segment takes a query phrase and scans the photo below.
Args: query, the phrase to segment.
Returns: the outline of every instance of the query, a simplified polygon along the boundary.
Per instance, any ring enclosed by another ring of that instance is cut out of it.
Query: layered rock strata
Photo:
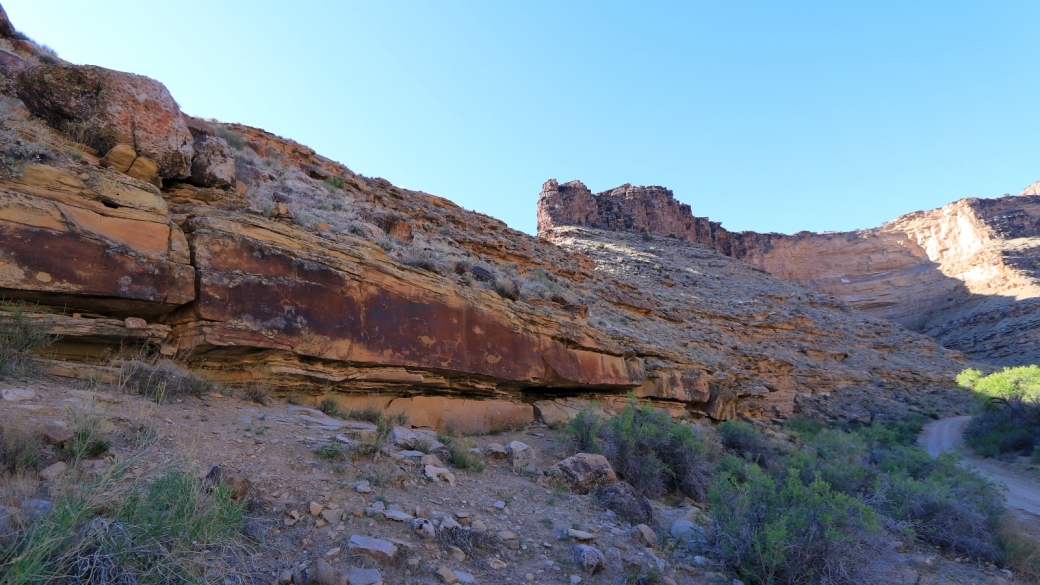
[[[199,120],[164,110],[173,132],[134,123],[135,133],[103,153],[81,143],[65,117],[46,113],[75,112],[82,93],[66,79],[78,71],[22,52],[29,64],[12,83],[53,128],[29,116],[8,92],[0,126],[15,164],[0,173],[0,287],[5,298],[37,301],[51,331],[65,336],[56,356],[70,361],[50,371],[75,374],[119,345],[176,357],[197,373],[233,387],[260,383],[278,392],[336,396],[345,402],[411,411],[414,424],[484,430],[525,422],[537,413],[557,418],[571,407],[560,396],[599,395],[610,409],[630,392],[680,413],[724,419],[740,415],[783,417],[801,408],[847,418],[883,411],[956,411],[964,397],[951,388],[961,358],[930,340],[859,313],[828,297],[776,278],[694,242],[647,243],[637,236],[576,228],[554,229],[555,243],[514,231],[498,220],[460,208],[448,200],[361,175],[294,142],[246,126]],[[106,106],[112,96],[127,96],[127,75],[109,72],[90,78],[105,99],[83,110],[107,123],[117,118]],[[142,157],[161,163],[163,187],[133,178],[130,168]],[[647,223],[668,221],[670,200],[658,194],[661,207],[645,214]],[[171,144],[172,158],[145,148],[146,144]],[[623,202],[595,222],[627,213]],[[149,81],[147,95],[169,95]]]
[[[1040,293],[1040,197],[1027,190],[1020,196],[995,199],[963,199],[938,209],[912,213],[874,229],[849,232],[784,234],[728,231],[717,222],[693,216],[690,206],[676,202],[671,191],[660,187],[635,187],[628,185],[594,195],[577,180],[563,185],[548,181],[539,198],[539,231],[551,237],[554,227],[566,225],[587,226],[675,237],[707,246],[778,276],[827,293],[873,316],[884,318],[937,338],[944,346],[962,351],[975,358],[1008,365],[1040,361],[1040,314],[1037,310]]]

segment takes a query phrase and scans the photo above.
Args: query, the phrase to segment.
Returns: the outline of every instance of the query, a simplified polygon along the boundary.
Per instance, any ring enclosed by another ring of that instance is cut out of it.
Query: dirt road
[[[962,455],[964,464],[975,467],[982,475],[1007,486],[1007,505],[1040,516],[1040,481],[1009,468],[994,460],[973,457],[963,443],[963,430],[970,420],[970,415],[939,420],[925,426],[917,442],[934,458],[944,452],[952,451]]]

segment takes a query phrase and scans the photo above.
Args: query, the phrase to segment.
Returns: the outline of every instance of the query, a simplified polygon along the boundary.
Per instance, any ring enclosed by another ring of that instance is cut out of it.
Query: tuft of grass
[[[102,437],[101,428],[101,418],[93,414],[82,418],[74,410],[72,414],[74,427],[72,437],[65,445],[66,455],[73,461],[95,458],[107,452],[110,447],[110,442]]]
[[[5,471],[11,474],[16,474],[24,471],[28,471],[37,468],[41,455],[41,442],[38,434],[30,431],[26,425],[22,424],[0,426],[0,472]]]
[[[494,290],[503,298],[515,301],[520,298],[520,290],[516,282],[509,278],[505,277],[502,277],[495,280],[494,285]]]
[[[334,444],[325,444],[316,449],[315,452],[319,458],[328,461],[336,461],[345,459],[344,453],[340,445],[332,443]]]
[[[32,357],[35,353],[48,347],[60,338],[46,332],[46,323],[36,317],[35,306],[23,302],[7,305],[5,312],[0,313],[0,378],[23,375],[31,369]]]
[[[395,425],[399,426],[403,426],[407,424],[410,418],[407,412],[402,411],[390,416],[390,421]]]
[[[997,538],[998,546],[1001,552],[1001,565],[1014,573],[1016,579],[1025,582],[1040,582],[1040,544],[1021,521],[1011,515],[1006,515],[1002,521],[997,532]]]

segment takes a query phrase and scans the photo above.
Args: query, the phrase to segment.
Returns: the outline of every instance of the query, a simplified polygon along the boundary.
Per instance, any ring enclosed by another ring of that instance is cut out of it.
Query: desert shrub
[[[751,425],[745,422],[732,420],[724,422],[716,427],[719,440],[724,448],[737,454],[749,461],[755,462],[763,466],[768,466],[771,459],[773,448],[765,437]]]
[[[997,457],[1003,455],[1031,455],[1040,443],[1040,402],[1035,397],[1028,401],[1024,395],[989,397],[976,415],[969,423],[964,432],[965,441],[979,454],[986,457]]]
[[[600,453],[599,434],[603,420],[590,408],[585,408],[571,419],[564,430],[565,440],[573,453]]]
[[[31,369],[32,356],[37,352],[50,346],[58,337],[47,333],[47,323],[35,318],[35,307],[23,302],[3,307],[6,311],[0,314],[0,378],[27,373]]]
[[[219,124],[214,124],[215,133],[218,137],[223,138],[234,150],[242,150],[246,145],[245,139],[239,134]]]
[[[164,359],[134,359],[125,361],[121,365],[118,380],[118,386],[123,392],[134,393],[151,398],[160,404],[168,398],[186,394],[198,397],[214,392],[218,389],[216,384],[189,372],[170,360]]]
[[[341,190],[345,188],[346,184],[345,180],[338,176],[334,176],[324,180],[324,184],[331,189]]]
[[[869,581],[870,560],[880,543],[881,524],[876,512],[855,498],[832,490],[827,483],[819,479],[804,484],[797,474],[788,474],[783,480],[775,479],[756,466],[730,461],[727,466],[741,468],[741,474],[725,472],[712,484],[709,497],[713,509],[709,532],[712,551],[723,567],[748,583],[773,585],[817,583],[839,584]]]
[[[0,472],[4,471],[13,474],[34,469],[38,464],[41,454],[41,442],[38,435],[30,431],[25,424],[11,424],[0,427]]]
[[[59,493],[51,510],[15,536],[13,544],[0,550],[0,585],[18,585],[49,582],[139,584],[179,582],[210,582],[203,575],[214,572],[216,562],[240,536],[244,516],[243,504],[232,501],[229,488],[221,483],[210,491],[192,475],[178,471],[169,471],[150,482],[132,482],[126,489],[122,489],[129,465],[114,465],[100,477]],[[98,516],[98,510],[106,510],[104,516]]]
[[[270,393],[270,389],[266,386],[259,382],[255,382],[247,385],[244,391],[246,398],[260,405],[267,405]]]
[[[1003,496],[995,485],[972,471],[959,466],[955,457],[947,453],[933,459],[917,447],[901,446],[884,450],[876,455],[877,467],[880,473],[873,490],[881,496],[873,505],[880,512],[912,529],[915,536],[930,544],[965,555],[991,561],[997,560],[995,533],[1000,518],[1004,511]]]
[[[608,459],[615,470],[623,479],[648,497],[656,497],[675,491],[700,500],[705,499],[713,463],[719,456],[719,444],[705,431],[695,430],[693,426],[676,422],[665,412],[657,410],[650,406],[641,406],[632,399],[620,413],[601,422],[591,411],[584,411],[572,420],[565,431],[575,451],[600,452]]]
[[[800,433],[804,445],[799,451],[784,460],[779,473],[783,475],[796,474],[804,484],[819,478],[836,492],[860,499],[888,519],[888,525],[935,546],[973,557],[994,560],[996,553],[994,530],[1003,509],[1001,495],[995,486],[976,474],[957,465],[954,457],[947,454],[934,459],[913,444],[913,436],[907,433],[921,421],[909,420],[888,426],[877,424],[850,432],[828,429]]]
[[[379,409],[375,407],[365,407],[363,408],[347,410],[343,415],[344,418],[369,422],[373,424],[378,424],[380,420],[385,420],[384,413]]]
[[[319,447],[315,450],[316,455],[320,458],[327,461],[332,461],[341,460],[345,458],[342,448],[338,444],[332,443],[330,444],[326,444]]]
[[[327,396],[321,400],[318,405],[318,410],[327,415],[333,417],[341,417],[345,414],[341,410],[336,399],[330,396]]]
[[[485,466],[478,456],[468,451],[473,445],[472,441],[467,439],[462,439],[452,438],[445,444],[448,449],[449,453],[448,459],[453,466],[457,468],[480,472],[484,470]]]
[[[0,126],[0,175],[4,178],[16,178],[22,175],[25,163],[41,163],[60,159],[49,147],[25,138],[10,130],[5,126]]]
[[[401,260],[403,264],[437,274],[441,274],[443,270],[440,259],[437,254],[429,250],[411,248],[406,250],[402,253]]]
[[[495,280],[493,288],[496,293],[503,298],[511,300],[518,300],[520,297],[520,291],[518,285],[511,279],[507,277],[501,277]]]
[[[647,242],[652,241],[652,237],[650,233],[646,232],[642,232],[641,237],[641,239],[645,242]]]

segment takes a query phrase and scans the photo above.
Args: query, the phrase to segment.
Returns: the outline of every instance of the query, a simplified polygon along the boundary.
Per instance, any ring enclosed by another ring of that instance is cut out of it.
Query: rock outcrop
[[[961,200],[935,210],[911,213],[875,229],[851,232],[783,234],[727,231],[719,223],[693,216],[689,206],[677,202],[670,191],[659,187],[633,187],[629,185],[594,195],[577,180],[563,185],[548,181],[539,198],[539,233],[551,237],[554,227],[565,225],[597,227],[675,237],[707,246],[773,274],[833,296],[873,316],[887,319],[936,338],[947,347],[963,351],[972,357],[1006,365],[1040,361],[1040,209],[1040,197],[1028,189],[1017,197]]]
[[[143,76],[93,66],[55,65],[42,64],[23,71],[17,77],[17,95],[33,113],[47,120],[54,127],[81,135],[83,141],[101,152],[106,152],[119,143],[130,144],[138,154],[156,162],[162,178],[186,178],[191,171],[192,136],[173,97],[161,83]]]

